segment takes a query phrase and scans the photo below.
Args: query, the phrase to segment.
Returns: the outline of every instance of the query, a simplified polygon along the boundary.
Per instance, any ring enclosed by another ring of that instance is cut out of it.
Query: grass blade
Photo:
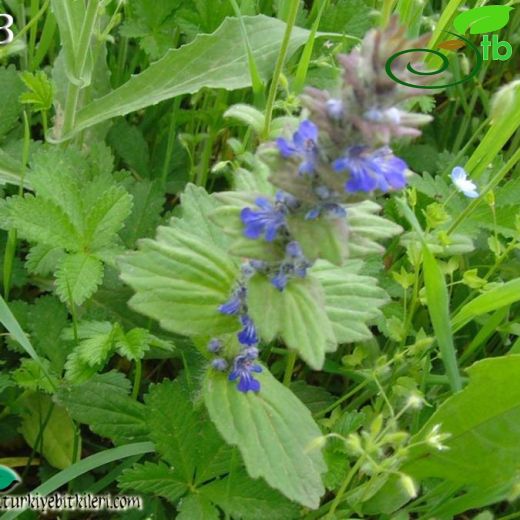
[[[465,325],[477,316],[491,312],[514,303],[520,300],[520,278],[516,278],[477,297],[465,305],[452,320],[452,326],[454,331],[458,331]]]
[[[447,288],[444,276],[437,262],[426,244],[423,244],[423,261],[424,279],[426,291],[427,305],[435,334],[452,391],[459,391],[462,387],[461,379],[458,367],[457,359],[450,322],[449,297]]]

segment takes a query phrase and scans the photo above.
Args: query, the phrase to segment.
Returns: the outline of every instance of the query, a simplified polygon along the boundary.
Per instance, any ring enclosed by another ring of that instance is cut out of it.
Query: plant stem
[[[16,254],[17,242],[17,229],[10,229],[8,232],[8,236],[4,254],[3,273],[4,299],[8,302],[11,287],[13,262]],[[29,119],[27,114],[24,110],[23,114],[24,126],[24,138],[22,156],[22,167],[20,173],[20,182],[18,190],[19,197],[23,195],[23,192],[25,176],[29,155],[30,139],[30,128]]]
[[[62,134],[66,136],[73,130],[80,96],[81,89],[87,85],[82,85],[88,58],[90,46],[90,42],[97,17],[99,4],[97,0],[89,0],[79,38],[77,55],[75,56],[77,65],[75,77],[78,83],[69,82],[66,96],[63,129]]]
[[[133,384],[132,397],[136,401],[139,393],[142,375],[142,363],[140,359],[136,359],[135,364],[134,380]]]
[[[264,139],[268,139],[269,135],[273,112],[274,104],[278,89],[280,78],[287,55],[290,39],[297,15],[300,2],[297,0],[292,0],[291,3],[285,32],[270,88],[267,101],[265,117],[265,124],[263,134]]]
[[[333,404],[317,413],[314,417],[319,418],[324,417],[327,413],[331,412],[341,404],[357,393],[371,382],[370,378],[365,380],[357,385],[349,392],[345,394],[335,401]]]
[[[355,475],[356,475],[364,460],[364,457],[360,457],[351,469],[347,475],[333,501],[332,500],[331,506],[325,520],[331,520],[334,518],[334,514],[342,498]]]
[[[297,354],[295,350],[289,350],[286,361],[286,366],[283,380],[283,384],[286,386],[290,385],[295,365],[297,358]]]

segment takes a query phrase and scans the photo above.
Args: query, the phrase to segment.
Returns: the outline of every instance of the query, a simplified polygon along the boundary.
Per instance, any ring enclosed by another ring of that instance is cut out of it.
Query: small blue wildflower
[[[228,366],[228,364],[226,360],[222,358],[215,358],[217,359],[212,360],[211,364],[212,368],[218,371],[222,372],[227,370]]]
[[[315,166],[318,156],[318,129],[316,125],[309,120],[305,120],[300,123],[299,129],[293,135],[292,143],[283,138],[278,138],[276,143],[283,158],[289,158],[295,156],[302,159],[299,169],[299,174],[311,174],[315,171]]]
[[[384,192],[401,189],[406,185],[406,174],[407,164],[401,159],[393,155],[390,149],[386,147],[381,148],[373,152],[369,152],[367,148],[362,146],[353,146],[347,150],[347,155],[334,161],[333,166],[334,170],[338,172],[349,171],[350,177],[345,186],[346,192],[370,192],[378,189]]]
[[[222,346],[222,341],[218,339],[215,338],[210,340],[207,346],[208,351],[213,353],[217,353],[221,350]]]
[[[477,190],[477,185],[472,181],[468,179],[468,175],[466,171],[461,167],[457,166],[452,170],[451,174],[451,178],[457,190],[462,193],[469,198],[476,198],[480,195]]]
[[[278,190],[275,195],[275,199],[277,203],[283,204],[285,206],[289,209],[296,209],[300,206],[300,202],[297,198],[290,194],[282,190]]]
[[[270,281],[274,287],[280,291],[283,291],[287,285],[288,281],[288,277],[286,272],[282,269],[280,269],[280,270],[275,276],[271,277]]]
[[[298,242],[296,241],[290,241],[286,246],[286,253],[289,257],[293,258],[297,258],[303,256],[303,253],[301,248]]]
[[[256,199],[256,203],[260,210],[256,211],[248,207],[241,210],[241,220],[245,226],[244,230],[244,234],[247,238],[254,239],[258,239],[262,234],[269,243],[275,239],[280,228],[285,227],[285,222],[286,208],[282,205],[273,206],[267,199],[260,197]]]
[[[239,314],[244,304],[246,296],[247,291],[244,286],[239,286],[233,293],[229,300],[223,304],[219,306],[219,311],[224,314],[229,315],[235,315]]]
[[[318,185],[314,190],[314,191],[318,197],[322,200],[327,200],[331,198],[334,194],[334,193],[331,189],[324,185]]]
[[[256,270],[260,270],[265,269],[265,268],[267,264],[266,262],[261,260],[256,260],[254,259],[249,261],[250,265]]]
[[[305,218],[304,216],[305,220],[315,220],[321,215],[322,207],[321,205],[317,205],[306,213]]]
[[[283,291],[286,287],[290,278],[298,277],[303,278],[306,276],[308,268],[313,264],[307,260],[304,255],[298,242],[293,240],[286,245],[286,257],[280,266],[278,272],[270,278],[272,285],[280,291]]]
[[[305,220],[314,220],[318,218],[322,214],[330,218],[335,219],[346,218],[347,213],[344,207],[337,203],[322,203],[309,210],[305,216]]]
[[[260,382],[253,377],[253,373],[258,373],[262,372],[262,367],[254,362],[257,356],[253,357],[253,354],[246,351],[236,357],[233,364],[233,369],[228,377],[229,381],[239,380],[237,387],[239,391],[246,393],[249,391],[258,392],[260,389]]]
[[[331,119],[336,120],[340,120],[344,115],[344,104],[342,100],[338,99],[329,99],[326,103],[326,107],[327,113]]]
[[[259,343],[259,340],[254,323],[248,315],[244,315],[239,318],[243,327],[243,328],[237,335],[239,342],[243,345],[250,346],[254,346]]]

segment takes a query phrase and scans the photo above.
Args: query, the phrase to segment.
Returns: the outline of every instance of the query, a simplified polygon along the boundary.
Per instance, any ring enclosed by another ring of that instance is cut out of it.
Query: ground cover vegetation
[[[520,489],[520,323],[517,304],[520,299],[520,84],[517,79],[520,9],[500,9],[500,28],[481,21],[463,37],[479,46],[483,32],[496,34],[514,49],[509,60],[489,59],[467,80],[477,60],[470,46],[453,45],[454,19],[468,8],[487,7],[489,2],[394,0],[3,0],[0,11],[13,15],[13,41],[0,46],[0,226],[1,334],[0,389],[0,463],[16,470],[23,480],[11,493],[111,493],[143,496],[143,510],[61,514],[63,518],[183,519],[344,519],[517,518]],[[439,75],[416,74],[436,65],[435,58],[420,50],[400,55],[392,61],[392,71],[415,89],[391,79],[385,65],[400,50],[441,48],[449,67]],[[39,512],[10,511],[0,518],[39,518]],[[470,23],[459,17],[458,32]]]

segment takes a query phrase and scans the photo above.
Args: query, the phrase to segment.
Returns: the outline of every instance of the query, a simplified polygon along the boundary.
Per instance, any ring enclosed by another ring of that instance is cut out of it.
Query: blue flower
[[[347,213],[344,207],[337,203],[323,203],[316,206],[307,212],[305,216],[305,220],[314,220],[323,214],[328,217],[334,219],[346,218]]]
[[[259,340],[254,323],[248,315],[244,315],[239,318],[243,327],[243,328],[237,335],[239,341],[242,345],[253,346],[259,343]]]
[[[286,249],[286,253],[289,257],[294,258],[298,258],[303,256],[303,253],[301,248],[298,242],[296,241],[292,241],[287,244]]]
[[[244,307],[247,289],[242,285],[235,289],[232,295],[228,301],[221,305],[218,308],[221,313],[228,315],[238,315]]]
[[[239,380],[237,387],[239,391],[246,393],[249,391],[258,392],[260,389],[260,382],[253,377],[253,373],[258,373],[262,372],[262,367],[254,362],[257,356],[254,355],[254,352],[247,352],[251,349],[247,349],[235,358],[232,371],[228,377],[229,381]]]
[[[381,148],[373,152],[368,151],[366,147],[359,146],[355,146],[348,149],[346,155],[333,162],[333,169],[338,172],[348,171],[351,175],[345,186],[346,192],[370,192],[378,189],[383,192],[387,192],[393,190],[402,189],[406,184],[406,176],[407,164],[401,159],[393,155],[390,149],[386,147]]]
[[[228,366],[228,364],[226,360],[222,358],[216,358],[218,359],[214,359],[211,363],[211,365],[215,370],[223,372],[227,370]]]
[[[471,198],[476,198],[480,195],[477,190],[477,185],[472,181],[468,179],[468,175],[466,171],[461,167],[457,166],[452,170],[451,174],[451,178],[455,186],[458,191],[463,193],[466,197]]]
[[[218,339],[215,338],[210,340],[207,346],[208,351],[212,353],[217,353],[221,350],[222,346],[222,341]]]
[[[275,239],[280,228],[285,227],[285,217],[287,209],[284,205],[278,204],[274,206],[266,198],[260,197],[255,201],[260,210],[256,211],[248,207],[241,210],[241,220],[245,226],[244,230],[244,234],[247,238],[254,239],[258,239],[262,234],[269,243]]]
[[[281,204],[285,206],[289,209],[296,209],[300,206],[300,202],[297,198],[290,194],[282,190],[278,190],[275,195],[276,202]]]
[[[326,103],[326,107],[327,113],[331,119],[335,120],[339,120],[343,117],[344,113],[344,104],[342,100],[338,99],[329,99]]]
[[[315,164],[318,157],[318,129],[315,124],[308,120],[304,120],[300,125],[298,129],[293,135],[292,142],[282,138],[278,138],[276,143],[283,158],[287,158],[295,156],[302,159],[299,169],[300,174],[312,174],[315,169]]]
[[[293,240],[286,245],[286,256],[284,260],[281,264],[277,273],[270,278],[272,285],[280,291],[283,291],[286,287],[290,278],[298,277],[303,278],[306,276],[308,268],[312,265],[304,255],[298,242]]]
[[[271,282],[274,287],[280,291],[283,291],[287,285],[288,281],[288,277],[286,273],[282,268],[277,274],[270,279]]]

